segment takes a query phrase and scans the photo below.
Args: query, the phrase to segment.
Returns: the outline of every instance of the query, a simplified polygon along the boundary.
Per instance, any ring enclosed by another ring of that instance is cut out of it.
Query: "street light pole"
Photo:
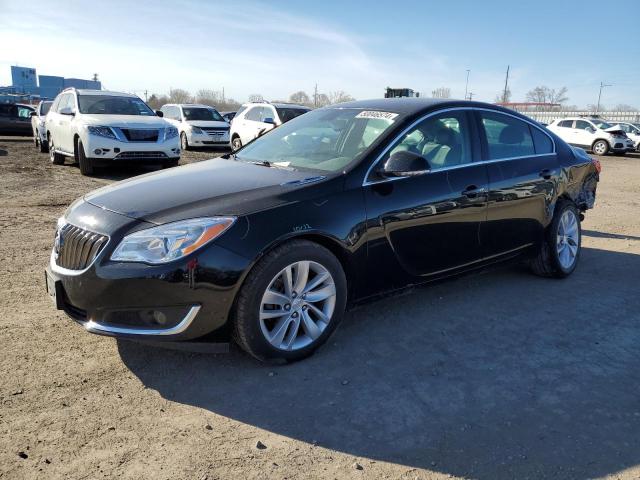
[[[468,85],[469,79],[470,69],[467,69],[466,72],[467,72],[466,79],[465,90],[465,94],[464,98],[465,100],[467,99],[468,91]]]
[[[600,86],[598,99],[595,113],[596,115],[599,111],[601,98],[602,90],[605,87],[609,87],[613,85],[609,84],[605,84],[602,82],[600,82]]]

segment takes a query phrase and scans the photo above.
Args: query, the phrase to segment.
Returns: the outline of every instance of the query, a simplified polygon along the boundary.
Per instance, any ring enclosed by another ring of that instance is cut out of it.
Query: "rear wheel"
[[[49,154],[50,162],[53,164],[57,165],[61,165],[64,163],[65,157],[55,151],[55,146],[51,137],[50,136],[48,141],[49,149]]]
[[[242,146],[242,142],[239,136],[235,136],[232,141],[232,150],[239,150]]]
[[[95,169],[90,159],[86,157],[82,141],[78,139],[76,143],[76,149],[77,157],[81,174],[86,176],[94,174]]]
[[[181,144],[181,149],[185,151],[189,150],[190,146],[189,147],[188,140],[186,135],[187,134],[183,132],[180,136]]]
[[[316,243],[300,240],[295,240],[278,247],[263,257],[250,273],[238,296],[234,321],[234,337],[241,347],[259,360],[276,360],[295,361],[311,355],[333,332],[342,318],[345,309],[347,292],[345,275],[340,263],[330,251]]]
[[[578,210],[572,202],[561,200],[557,204],[553,220],[545,233],[545,239],[536,258],[531,263],[532,271],[540,276],[563,278],[571,274],[576,268],[581,249],[581,228]]]
[[[42,153],[47,153],[48,151],[48,147],[47,142],[39,140],[38,142],[40,151]]]
[[[593,153],[597,155],[605,155],[608,153],[609,149],[609,145],[607,141],[603,140],[598,140],[593,144],[592,149]]]

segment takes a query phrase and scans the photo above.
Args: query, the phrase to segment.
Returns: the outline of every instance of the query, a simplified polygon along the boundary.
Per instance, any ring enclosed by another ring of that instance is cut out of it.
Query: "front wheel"
[[[593,153],[597,155],[605,155],[608,153],[609,149],[609,144],[604,140],[598,140],[593,144],[592,149]]]
[[[545,234],[545,238],[536,258],[531,263],[532,271],[541,276],[561,278],[567,277],[575,270],[581,252],[581,228],[578,210],[573,203],[561,200],[557,203],[554,217]]]
[[[78,140],[76,145],[78,162],[79,164],[80,173],[85,176],[92,175],[95,170],[90,158],[87,158],[84,149],[83,145],[81,140]]]
[[[234,337],[241,347],[259,360],[276,360],[295,361],[311,355],[333,332],[342,318],[346,304],[347,291],[346,278],[340,262],[329,250],[313,242],[302,240],[294,240],[278,247],[264,256],[250,273],[238,296],[234,319]]]
[[[183,132],[180,136],[181,144],[181,148],[184,152],[185,151],[189,150],[190,146],[189,147],[188,140],[186,135],[187,134]]]

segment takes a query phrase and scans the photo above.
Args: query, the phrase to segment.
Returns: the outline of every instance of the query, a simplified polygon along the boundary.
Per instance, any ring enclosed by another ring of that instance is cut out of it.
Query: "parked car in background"
[[[48,146],[46,134],[45,122],[46,116],[53,102],[51,101],[41,101],[36,108],[34,112],[31,113],[31,123],[34,141],[35,146],[40,149],[40,152],[45,153],[48,151]]]
[[[236,112],[234,111],[230,111],[226,112],[220,112],[220,113],[225,120],[226,121],[229,123],[231,123],[236,114]]]
[[[31,114],[35,111],[34,107],[28,105],[11,103],[0,103],[0,135],[31,136],[32,132],[31,121]]]
[[[62,164],[66,157],[75,159],[79,164],[82,175],[91,175],[97,166],[104,166],[126,161],[157,164],[167,167],[178,165],[180,155],[178,129],[161,118],[162,113],[158,114],[152,110],[137,95],[99,90],[87,90],[71,88],[62,91],[55,99],[46,117],[45,125],[51,163]]]
[[[191,147],[216,146],[229,146],[230,141],[229,132],[229,125],[215,108],[206,105],[192,104],[166,104],[161,107],[165,119],[177,128],[180,136],[181,148],[186,151]]]
[[[280,125],[309,111],[309,108],[300,105],[276,103],[259,102],[243,104],[236,114],[231,125],[231,141],[233,149],[238,149],[264,133]]]
[[[560,278],[570,276],[580,260],[582,215],[594,205],[600,163],[526,117],[503,108],[479,102],[409,98],[396,98],[345,103],[315,110],[285,124],[229,155],[107,186],[77,200],[60,219],[46,275],[48,291],[58,307],[92,333],[156,342],[169,342],[230,337],[259,360],[300,360],[324,343],[338,325],[348,302],[352,304],[411,285],[422,284],[508,260],[526,260],[537,275]]]
[[[620,127],[633,142],[635,147],[636,151],[640,151],[640,124],[636,124],[631,122],[620,122],[608,121],[612,124]]]
[[[571,145],[580,147],[589,150],[598,155],[605,155],[610,152],[624,154],[635,149],[633,142],[621,128],[598,118],[588,118],[575,117],[571,118],[557,119],[550,123],[547,128]]]

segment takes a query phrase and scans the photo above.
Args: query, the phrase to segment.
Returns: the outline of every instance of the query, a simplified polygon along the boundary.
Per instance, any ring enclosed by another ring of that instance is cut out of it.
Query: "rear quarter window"
[[[533,141],[536,154],[546,154],[553,153],[554,149],[553,143],[550,137],[545,133],[539,129],[533,126],[530,126],[530,130],[532,134]]]

